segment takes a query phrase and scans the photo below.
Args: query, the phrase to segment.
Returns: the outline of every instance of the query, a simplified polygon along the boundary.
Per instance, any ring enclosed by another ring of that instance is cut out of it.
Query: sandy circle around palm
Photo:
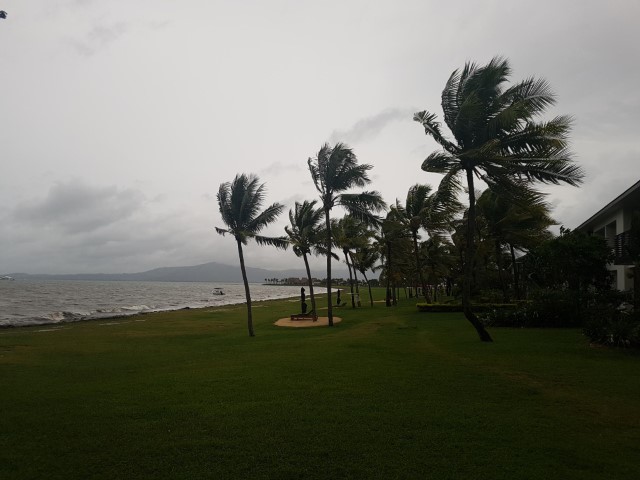
[[[286,318],[281,318],[274,323],[274,325],[282,327],[286,327],[303,328],[313,327],[328,326],[328,317],[318,317],[317,321],[307,320],[292,320],[288,317],[284,317]],[[343,318],[337,317],[333,317],[333,323],[336,324],[341,322]]]

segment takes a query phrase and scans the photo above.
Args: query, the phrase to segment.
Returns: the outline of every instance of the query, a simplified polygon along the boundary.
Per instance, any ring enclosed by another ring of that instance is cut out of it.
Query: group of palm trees
[[[307,256],[313,254],[327,256],[328,324],[333,326],[333,306],[331,288],[331,260],[337,257],[334,248],[342,251],[351,276],[371,269],[382,255],[385,260],[384,274],[388,285],[399,270],[397,265],[412,257],[417,280],[426,296],[431,294],[424,276],[426,266],[445,246],[458,243],[462,267],[462,303],[465,316],[475,328],[482,341],[493,340],[472,310],[471,299],[474,270],[477,266],[478,235],[481,231],[491,237],[500,258],[505,247],[513,256],[512,269],[516,272],[515,251],[528,248],[526,232],[538,234],[552,223],[543,195],[532,188],[533,183],[580,185],[584,174],[572,160],[567,144],[571,121],[569,117],[559,116],[547,121],[536,120],[555,100],[546,81],[532,78],[506,86],[511,71],[507,59],[496,57],[483,67],[470,63],[452,73],[442,93],[444,120],[452,135],[452,140],[445,137],[435,115],[426,111],[416,113],[414,118],[443,149],[430,154],[422,164],[422,171],[444,174],[435,192],[427,185],[414,185],[409,191],[404,205],[397,201],[388,209],[377,191],[351,192],[355,188],[363,188],[371,183],[368,172],[373,166],[359,163],[352,149],[342,143],[323,145],[315,157],[307,159],[308,169],[319,196],[318,200],[297,203],[289,213],[290,225],[286,227],[286,237],[266,237],[258,234],[281,213],[284,207],[276,203],[261,211],[265,188],[255,175],[238,174],[233,181],[221,184],[217,197],[225,229],[216,228],[219,234],[231,234],[236,239],[247,300],[249,336],[254,336],[249,287],[246,275],[242,248],[251,237],[259,244],[285,249],[290,246],[304,261],[308,276],[312,309],[317,310]],[[342,207],[348,214],[338,221],[330,217],[334,207]],[[482,180],[489,189],[477,199],[476,180]],[[459,200],[465,189],[468,199],[466,211]],[[428,242],[419,242],[422,229],[429,233]],[[479,230],[479,212],[482,224]]]

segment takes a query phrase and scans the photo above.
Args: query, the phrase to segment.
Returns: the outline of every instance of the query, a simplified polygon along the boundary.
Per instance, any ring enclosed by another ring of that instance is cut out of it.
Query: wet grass
[[[145,315],[126,319],[69,324],[60,329],[38,328],[0,330],[0,478],[15,479],[139,479],[244,478],[259,479],[384,478],[565,479],[639,478],[640,469],[640,355],[634,352],[591,347],[578,330],[537,330],[493,329],[494,344],[482,344],[460,314],[418,314],[412,301],[403,299],[398,307],[343,308],[334,312],[345,320],[333,328],[291,329],[273,327],[272,322],[293,312],[291,301],[262,302],[254,311],[257,337],[247,337],[244,306]]]

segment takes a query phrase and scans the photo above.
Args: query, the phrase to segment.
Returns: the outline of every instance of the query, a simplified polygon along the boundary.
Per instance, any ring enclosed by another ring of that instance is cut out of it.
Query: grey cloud
[[[396,121],[408,121],[412,119],[413,113],[418,109],[411,109],[389,108],[375,115],[363,118],[359,120],[349,128],[345,130],[336,130],[331,134],[330,143],[343,142],[348,143],[368,140],[376,136],[389,124]]]
[[[132,189],[119,189],[113,186],[96,188],[74,181],[59,183],[52,187],[44,198],[17,206],[13,212],[13,219],[18,222],[49,226],[66,233],[89,232],[118,221],[131,215],[140,207],[144,199],[140,192]]]
[[[302,170],[307,165],[304,163],[285,163],[277,161],[270,164],[258,171],[258,176],[276,175],[283,174],[288,174],[292,172],[298,172]]]
[[[78,53],[84,56],[90,56],[112,43],[125,34],[129,28],[128,24],[124,22],[118,22],[108,25],[95,25],[82,39],[74,38],[69,39],[69,42]]]
[[[170,202],[145,202],[143,194],[136,190],[107,187],[95,188],[68,182],[53,187],[45,197],[22,205],[9,215],[0,218],[0,271],[9,273],[20,271],[31,273],[76,273],[99,272],[112,273],[142,271],[153,267],[195,264],[216,260],[223,261],[235,258],[235,244],[217,235],[212,227],[214,221],[212,212],[185,207],[178,209],[169,206]],[[119,211],[122,215],[111,215],[111,211]],[[88,222],[93,216],[98,220],[94,223]]]

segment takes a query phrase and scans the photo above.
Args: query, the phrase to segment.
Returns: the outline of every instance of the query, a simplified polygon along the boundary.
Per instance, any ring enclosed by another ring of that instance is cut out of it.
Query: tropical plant
[[[515,250],[526,251],[553,237],[547,228],[556,223],[550,216],[550,206],[539,192],[524,190],[520,193],[520,198],[527,201],[516,203],[512,202],[508,197],[487,189],[479,197],[477,201],[478,215],[482,218],[489,240],[493,243],[495,259],[501,288],[503,292],[503,301],[508,302],[508,291],[504,271],[504,258],[507,251],[511,258],[513,281],[516,297],[519,297],[518,269],[515,256]]]
[[[322,225],[323,215],[322,209],[315,208],[317,201],[305,201],[301,204],[295,201],[294,209],[289,211],[290,226],[284,226],[290,243],[296,256],[303,258],[307,275],[309,289],[312,309],[317,315],[315,296],[308,258],[311,253],[318,254],[324,253],[324,248],[323,244],[326,234]]]
[[[469,203],[466,254],[463,281],[463,310],[466,317],[474,327],[483,341],[493,340],[471,309],[471,279],[475,249],[474,238],[476,222],[475,178],[482,179],[492,190],[517,200],[523,186],[535,181],[552,184],[566,183],[575,186],[580,185],[583,175],[581,170],[572,160],[567,146],[571,120],[568,116],[558,116],[548,121],[536,122],[536,118],[556,101],[547,82],[540,79],[530,78],[505,88],[512,69],[506,59],[495,57],[485,67],[468,62],[462,70],[455,70],[449,78],[442,93],[442,104],[444,119],[454,138],[450,140],[443,135],[440,123],[436,121],[436,115],[426,111],[415,113],[414,119],[422,124],[426,134],[431,136],[443,149],[432,153],[422,163],[423,171],[444,174],[437,191],[444,201],[454,201],[463,188],[459,176],[465,177]]]
[[[352,260],[353,253],[367,245],[371,234],[365,225],[350,215],[346,215],[338,220],[332,220],[332,232],[334,245],[342,250],[349,274],[350,282],[351,303],[353,308],[360,305],[357,271]],[[354,277],[355,279],[355,293],[354,290]]]
[[[359,249],[353,256],[353,264],[356,270],[361,272],[367,284],[370,301],[370,304],[373,308],[373,300],[370,281],[367,277],[366,272],[368,270],[373,272],[378,268],[377,263],[380,258],[380,253],[372,246],[368,245]]]
[[[244,284],[247,307],[247,321],[249,336],[254,336],[250,291],[246,271],[242,245],[247,245],[248,239],[253,239],[260,245],[268,245],[285,250],[289,247],[289,243],[285,237],[266,237],[259,234],[262,230],[276,219],[284,207],[276,202],[262,211],[260,211],[266,192],[264,184],[260,184],[258,177],[254,175],[238,174],[232,182],[222,183],[219,188],[217,198],[222,219],[227,228],[223,229],[216,227],[216,232],[224,236],[228,233],[235,238],[237,245],[241,270]]]
[[[430,302],[430,295],[424,277],[422,251],[419,244],[421,228],[426,230],[430,236],[446,230],[450,230],[450,224],[457,213],[461,210],[462,206],[457,202],[452,201],[443,203],[440,198],[432,192],[432,188],[428,185],[416,184],[409,189],[404,207],[397,203],[396,207],[401,219],[410,232],[413,243],[413,250],[417,277],[419,278],[423,296]]]
[[[318,152],[315,158],[309,158],[307,163],[314,184],[320,196],[321,207],[325,215],[326,236],[327,280],[328,302],[328,320],[329,326],[333,326],[333,315],[331,285],[331,258],[332,238],[330,214],[332,209],[337,206],[343,207],[349,214],[362,221],[369,223],[374,223],[380,220],[374,215],[386,206],[380,194],[374,191],[367,191],[359,193],[347,193],[352,187],[363,187],[369,184],[370,180],[367,173],[373,166],[357,163],[357,157],[349,147],[342,143],[338,143],[332,147],[325,143]]]
[[[404,278],[404,274],[407,266],[406,258],[411,256],[410,235],[403,222],[404,216],[401,212],[402,208],[398,201],[396,204],[392,205],[384,220],[382,221],[379,233],[375,238],[375,245],[382,258],[384,258],[384,264],[380,280],[386,282],[386,306],[397,305],[396,288],[399,281]]]

